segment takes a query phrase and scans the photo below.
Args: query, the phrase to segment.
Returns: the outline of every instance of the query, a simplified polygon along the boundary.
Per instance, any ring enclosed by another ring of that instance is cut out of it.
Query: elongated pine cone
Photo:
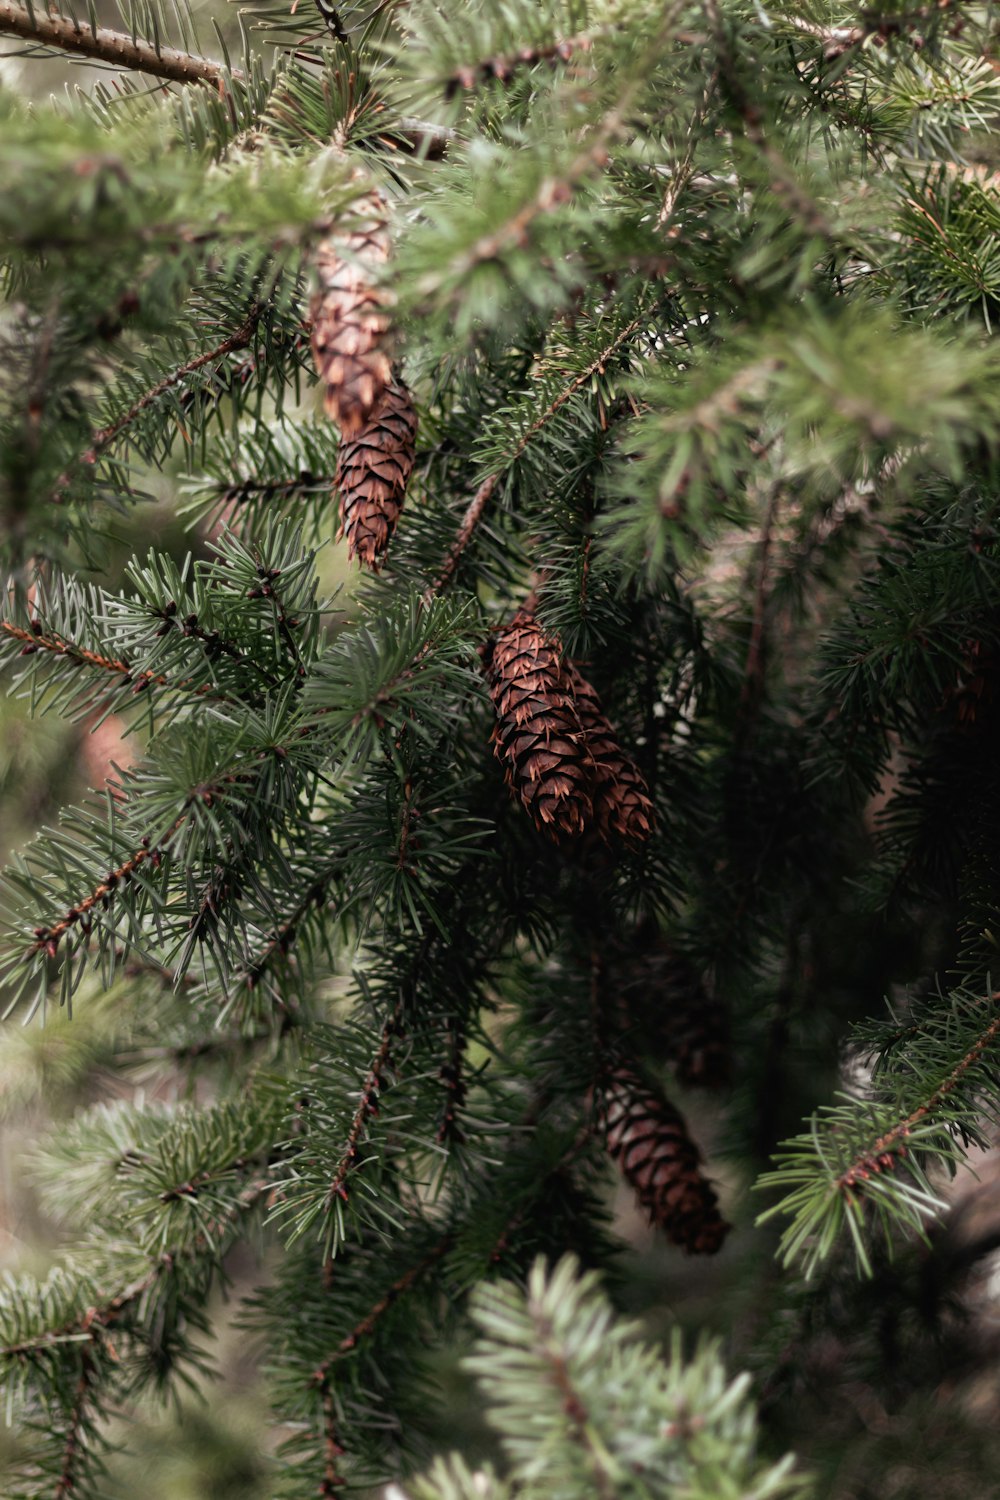
[[[639,1033],[643,1047],[669,1062],[680,1082],[689,1087],[720,1088],[729,1082],[731,1072],[729,1022],[726,1005],[708,992],[692,964],[657,934],[643,950],[639,935],[626,948],[619,968],[611,957],[611,968],[617,988],[621,1023],[625,1032]]]
[[[640,772],[620,748],[596,694],[576,668],[562,659],[559,642],[546,636],[529,610],[522,609],[493,639],[486,654],[486,670],[497,719],[493,737],[496,754],[504,767],[506,781],[540,830],[558,841],[579,839],[596,831],[606,841],[639,842],[647,837],[653,825],[653,810]]]
[[[349,558],[357,557],[366,565],[377,569],[397,525],[415,458],[417,419],[410,393],[401,380],[396,379],[386,389],[376,411],[353,438],[343,440],[339,448],[334,487],[340,495],[341,534],[346,536]]]
[[[671,1241],[690,1253],[713,1254],[719,1250],[730,1227],[721,1217],[715,1192],[700,1170],[701,1154],[689,1135],[683,1117],[653,1086],[630,1067],[620,1066],[611,1074],[600,1093],[600,1110],[608,1150],[646,1210],[652,1223],[662,1229]]]
[[[487,670],[497,721],[493,736],[496,753],[504,767],[508,786],[517,795],[539,829],[558,839],[579,837],[593,823],[593,762],[573,701],[566,691],[558,646],[546,638],[531,614],[522,610],[495,636]]]
[[[337,423],[345,439],[359,435],[378,406],[392,377],[391,364],[384,347],[390,325],[385,309],[386,293],[373,283],[373,276],[388,259],[389,245],[384,208],[379,194],[371,191],[352,206],[353,226],[348,232],[327,237],[316,246],[313,261],[319,285],[310,302],[312,348],[318,373],[325,386],[324,404],[328,415]]]
[[[619,840],[628,844],[639,844],[647,839],[653,827],[654,813],[644,778],[638,767],[622,748],[609,721],[604,714],[597,693],[574,665],[564,661],[563,670],[595,765],[594,786],[594,804],[599,831],[608,842]]]

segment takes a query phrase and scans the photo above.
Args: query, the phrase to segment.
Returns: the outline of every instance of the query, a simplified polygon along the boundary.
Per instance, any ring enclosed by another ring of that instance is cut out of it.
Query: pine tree
[[[248,5],[210,41],[181,5],[122,6],[118,18],[0,0],[0,33],[27,53],[110,67],[62,100],[32,104],[0,83],[0,543],[5,571],[0,656],[10,698],[90,734],[113,720],[128,752],[13,855],[0,889],[1,1080],[52,1115],[30,1171],[67,1247],[47,1275],[13,1274],[0,1291],[0,1378],[15,1431],[4,1495],[97,1500],[137,1404],[197,1378],[236,1250],[267,1252],[238,1316],[256,1340],[283,1445],[267,1467],[269,1494],[327,1499],[393,1479],[416,1497],[807,1494],[796,1446],[831,1496],[846,1432],[835,1401],[815,1402],[816,1442],[800,1419],[806,1389],[919,1379],[989,1234],[962,1239],[947,1208],[966,1152],[990,1147],[1000,1108],[995,962],[1000,836],[995,746],[1000,662],[998,116],[994,23],[987,6],[798,0],[776,13],[748,0]],[[611,1310],[642,1301],[621,1254],[633,1199],[675,1293],[750,1279],[754,1306],[726,1324],[733,1383],[712,1344],[656,1350]],[[491,1465],[443,1428],[426,1349],[461,1350],[479,1332],[471,1361],[499,1438]],[[184,547],[135,545],[153,494],[190,527]]]

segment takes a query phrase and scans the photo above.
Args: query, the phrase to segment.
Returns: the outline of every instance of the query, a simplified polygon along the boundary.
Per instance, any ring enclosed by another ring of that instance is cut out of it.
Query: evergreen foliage
[[[989,1146],[997,1119],[1000,660],[996,139],[1000,78],[988,6],[798,0],[778,12],[748,0],[253,4],[203,37],[182,4],[122,4],[116,17],[0,0],[0,32],[26,50],[115,69],[87,90],[31,105],[0,83],[0,664],[9,693],[89,734],[108,721],[124,733],[122,763],[14,855],[0,885],[0,976],[8,1015],[0,1078],[63,1109],[33,1153],[32,1176],[70,1246],[47,1275],[10,1277],[0,1294],[0,1378],[18,1438],[5,1495],[97,1500],[113,1457],[115,1416],[196,1379],[237,1246],[267,1256],[240,1315],[259,1344],[283,1441],[267,1471],[274,1495],[327,1497],[396,1478],[422,1500],[492,1495],[766,1497],[807,1492],[773,1412],[779,1368],[759,1369],[760,1427],[746,1376],[729,1385],[714,1347],[662,1356],[616,1319],[590,1268],[621,1294],[620,1237],[607,1205],[617,1174],[675,1246],[714,1254],[729,1227],[780,1258],[767,1294],[805,1340],[804,1277],[879,1276],[927,1239],[968,1147]],[[504,1477],[441,1449],[434,1359],[476,1327],[471,1361],[499,1435]],[[110,571],[156,497],[193,520],[187,556],[143,541],[116,579]],[[355,570],[329,559],[340,515]],[[97,1072],[123,1088],[94,1101]]]

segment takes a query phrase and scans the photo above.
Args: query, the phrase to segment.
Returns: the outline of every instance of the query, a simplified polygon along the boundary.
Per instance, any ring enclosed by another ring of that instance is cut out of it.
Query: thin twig
[[[437,578],[422,597],[424,604],[447,587],[476,531],[503,471],[498,471],[484,480],[467,508],[446,559]],[[640,317],[632,320],[611,342],[588,367],[571,381],[528,428],[519,441],[506,466],[510,467],[523,454],[531,440],[594,374],[603,370],[605,364],[638,329],[644,320]]]
[[[90,25],[70,17],[47,13],[36,6],[29,10],[9,0],[0,0],[0,32],[42,45],[119,67],[143,72],[172,82],[185,83],[209,83],[225,94],[231,80],[242,80],[243,74],[216,62],[178,49],[140,40],[132,35]]]
[[[319,1364],[312,1374],[311,1383],[323,1390],[328,1388],[330,1372],[337,1363],[354,1351],[360,1341],[371,1334],[382,1317],[406,1291],[450,1250],[454,1242],[453,1233],[447,1232],[420,1261],[403,1273],[341,1340],[332,1354]]]
[[[1000,1013],[979,1036],[977,1040],[924,1102],[880,1137],[870,1151],[859,1156],[834,1181],[834,1189],[839,1191],[850,1190],[860,1181],[866,1181],[873,1174],[892,1169],[906,1152],[905,1142],[915,1126],[928,1116],[933,1114],[944,1100],[954,1091],[967,1071],[972,1067],[1000,1033]],[[989,997],[994,1003],[1000,1000],[1000,992],[995,992]]]
[[[344,1151],[328,1188],[326,1198],[331,1208],[336,1198],[347,1200],[346,1180],[355,1166],[360,1139],[369,1119],[377,1113],[379,1094],[383,1086],[383,1073],[389,1060],[393,1042],[400,1034],[402,1004],[400,1000],[384,1024],[380,1040],[361,1090],[359,1102],[351,1122]]]
[[[132,406],[112,423],[92,433],[90,446],[81,456],[79,462],[93,466],[103,452],[134,422],[138,416],[161,396],[199,369],[249,346],[251,342],[263,312],[263,304],[254,304],[241,326],[212,348],[194,357],[172,371],[139,397]],[[58,482],[53,498],[58,500],[68,483],[68,475],[64,474]]]
[[[148,838],[143,841],[143,846],[119,866],[109,872],[90,894],[68,909],[64,917],[50,926],[35,928],[35,941],[26,951],[26,960],[44,948],[50,958],[55,958],[60,938],[75,925],[81,924],[85,933],[90,931],[88,915],[92,909],[109,896],[121,883],[127,883],[144,863],[148,861],[158,868],[169,841],[188,819],[186,810],[178,816],[162,838],[154,846]]]
[[[91,1347],[87,1346],[82,1353],[81,1371],[74,1396],[64,1448],[62,1469],[53,1494],[53,1500],[65,1500],[77,1490],[78,1465],[83,1451],[82,1431],[93,1370],[93,1357]]]

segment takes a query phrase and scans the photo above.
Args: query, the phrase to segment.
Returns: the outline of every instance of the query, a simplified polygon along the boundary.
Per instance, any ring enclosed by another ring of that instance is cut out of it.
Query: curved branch
[[[175,48],[162,46],[102,27],[94,28],[71,17],[31,11],[9,0],[0,0],[0,32],[42,45],[115,66],[143,72],[168,81],[182,83],[204,82],[215,86],[224,94],[231,80],[242,79],[242,74],[214,61]]]

